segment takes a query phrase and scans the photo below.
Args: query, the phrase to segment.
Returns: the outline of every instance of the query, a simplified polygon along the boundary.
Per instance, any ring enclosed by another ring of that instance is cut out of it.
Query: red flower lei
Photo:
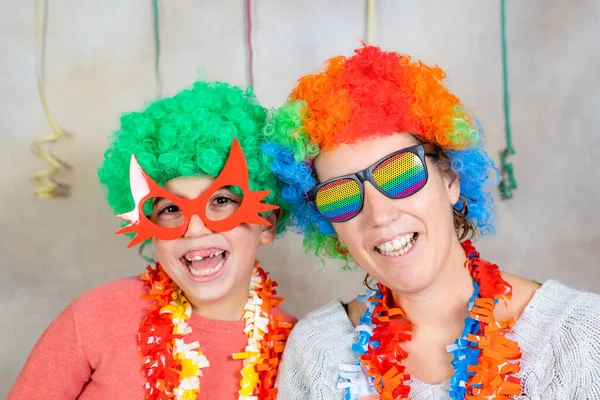
[[[521,395],[520,379],[514,376],[519,370],[520,366],[519,362],[511,362],[519,359],[521,354],[518,344],[504,336],[514,322],[514,318],[501,322],[496,321],[494,316],[495,302],[501,300],[506,301],[512,298],[512,286],[502,279],[498,266],[481,259],[479,254],[470,241],[464,241],[462,246],[467,256],[465,267],[469,269],[471,276],[479,285],[479,297],[475,301],[475,306],[471,311],[471,317],[480,323],[479,334],[469,336],[468,340],[481,350],[477,365],[469,366],[468,372],[473,373],[466,384],[470,395],[466,395],[466,400],[511,400],[507,395]],[[410,389],[404,382],[410,378],[401,362],[409,355],[401,346],[401,342],[411,340],[411,325],[402,309],[388,306],[393,303],[390,289],[378,283],[378,288],[382,294],[382,298],[368,300],[377,303],[372,315],[372,323],[375,327],[370,342],[380,342],[374,348],[370,343],[367,352],[359,357],[362,364],[373,379],[373,385],[380,396],[370,398],[385,400],[408,400]]]
[[[149,285],[149,293],[141,296],[141,300],[148,300],[152,302],[150,310],[141,324],[138,335],[138,349],[142,362],[142,369],[147,377],[145,387],[145,400],[167,400],[181,397],[174,394],[180,383],[183,368],[188,368],[189,364],[182,367],[182,362],[174,358],[174,344],[176,339],[183,339],[184,334],[174,334],[173,314],[161,313],[161,309],[170,304],[180,290],[157,262],[155,267],[147,266],[147,272],[140,277]],[[256,292],[262,303],[260,307],[264,315],[268,315],[268,330],[260,341],[258,360],[253,362],[254,368],[253,375],[257,376],[251,395],[263,400],[275,400],[277,391],[274,386],[279,364],[292,324],[285,322],[281,316],[271,315],[270,310],[280,304],[285,299],[277,295],[275,288],[277,284],[268,278],[256,261],[255,270],[261,279],[260,287]],[[247,381],[245,375],[241,382],[242,388]],[[247,358],[242,356],[237,358]]]

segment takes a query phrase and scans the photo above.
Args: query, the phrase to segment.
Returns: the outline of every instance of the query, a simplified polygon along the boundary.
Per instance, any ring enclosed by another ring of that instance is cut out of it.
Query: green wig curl
[[[166,182],[176,177],[201,176],[218,177],[228,157],[233,138],[237,138],[245,155],[249,173],[249,185],[252,190],[267,190],[272,191],[263,202],[280,206],[281,214],[277,232],[282,233],[286,228],[290,213],[289,205],[282,199],[280,183],[269,167],[271,159],[261,149],[264,139],[264,129],[268,113],[258,102],[251,87],[246,90],[226,83],[197,81],[191,88],[182,91],[172,97],[152,102],[141,111],[127,113],[122,116],[120,129],[112,135],[98,172],[99,180],[106,187],[108,203],[117,215],[134,209],[129,182],[129,165],[132,153],[136,156],[140,166],[157,184],[164,186]]]

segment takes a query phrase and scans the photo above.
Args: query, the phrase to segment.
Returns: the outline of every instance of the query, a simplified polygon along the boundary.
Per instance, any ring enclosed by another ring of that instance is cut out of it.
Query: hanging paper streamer
[[[510,113],[509,102],[508,77],[508,70],[505,19],[505,0],[501,0],[501,29],[502,51],[503,73],[504,105],[505,131],[507,146],[501,153],[501,179],[499,185],[500,193],[502,199],[512,199],[512,190],[517,188],[517,184],[514,175],[513,167],[512,163],[508,162],[508,156],[515,154],[512,142]]]
[[[372,45],[374,42],[374,33],[375,17],[375,13],[374,6],[375,0],[367,0],[367,20],[366,24],[367,30],[367,44]]]
[[[36,0],[35,21],[36,51],[36,73],[39,96],[44,112],[54,134],[47,135],[36,140],[33,145],[37,155],[45,160],[51,167],[38,171],[34,176],[35,180],[41,185],[33,192],[37,197],[45,198],[68,197],[68,185],[57,183],[52,176],[59,172],[65,165],[43,148],[44,143],[47,145],[58,142],[65,134],[54,118],[49,107],[45,96],[44,81],[44,67],[46,32],[46,2],[43,0]]]
[[[156,98],[158,99],[162,97],[162,76],[160,70],[160,55],[161,51],[160,34],[160,10],[158,0],[152,0],[153,4],[153,24],[154,30],[155,52],[155,58],[154,67],[156,83]],[[150,245],[150,242],[146,241],[141,244],[138,249],[138,255],[147,262],[150,263],[154,261],[155,257],[153,253],[153,250]],[[149,256],[145,254],[149,252]]]
[[[157,98],[162,97],[162,76],[160,70],[160,55],[161,51],[160,36],[160,24],[159,26],[160,16],[158,0],[153,0],[153,17],[154,29],[155,51],[155,63],[154,63],[156,83],[156,94]]]
[[[254,86],[253,61],[252,33],[252,19],[251,0],[245,0],[246,16],[246,36],[247,52],[248,74],[249,82],[250,86]]]

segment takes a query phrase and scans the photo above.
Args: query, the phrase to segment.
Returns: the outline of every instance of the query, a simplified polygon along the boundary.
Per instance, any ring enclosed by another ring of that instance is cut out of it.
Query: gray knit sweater
[[[535,294],[507,337],[517,341],[522,351],[520,376],[522,380],[523,395],[517,399],[588,400],[600,400],[600,296],[571,289],[555,281],[547,281]],[[337,389],[339,364],[355,364],[358,360],[351,348],[357,335],[340,301],[334,301],[309,314],[295,326],[288,341],[280,368],[278,382],[278,400],[340,400],[344,399],[342,389]],[[428,384],[414,379],[408,382],[411,387],[410,397],[414,400],[449,400],[450,381],[436,385]]]

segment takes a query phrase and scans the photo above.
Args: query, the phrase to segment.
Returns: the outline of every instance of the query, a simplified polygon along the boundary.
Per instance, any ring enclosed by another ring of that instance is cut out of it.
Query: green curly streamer
[[[499,183],[501,198],[505,200],[513,198],[512,191],[517,188],[517,184],[514,174],[513,164],[508,161],[508,156],[516,154],[512,142],[509,101],[508,78],[508,67],[507,56],[505,7],[505,0],[501,0],[501,27],[502,49],[503,75],[504,103],[505,131],[507,146],[501,153],[501,179]]]

